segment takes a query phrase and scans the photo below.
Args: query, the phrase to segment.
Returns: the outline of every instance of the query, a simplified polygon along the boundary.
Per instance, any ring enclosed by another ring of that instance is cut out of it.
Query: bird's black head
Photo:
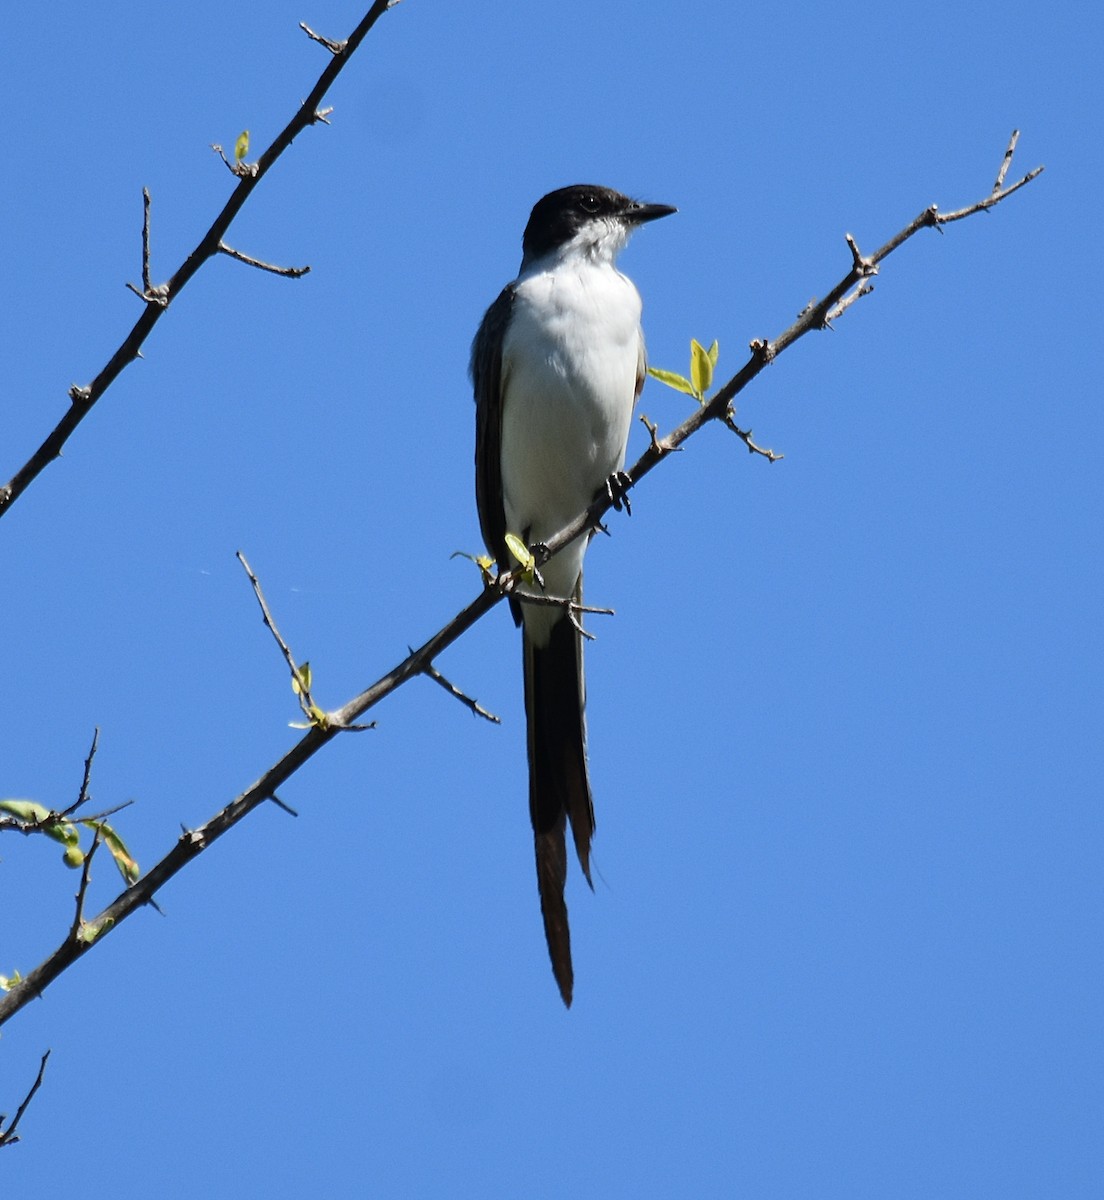
[[[638,202],[610,188],[586,184],[576,184],[548,193],[534,206],[523,236],[523,259],[533,261],[571,242],[583,231],[592,227],[598,234],[604,229],[612,233],[620,230],[622,244],[634,226],[677,212],[673,206]]]

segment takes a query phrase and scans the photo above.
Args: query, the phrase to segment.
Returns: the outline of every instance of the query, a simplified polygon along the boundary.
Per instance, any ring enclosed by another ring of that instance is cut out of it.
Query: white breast
[[[508,529],[532,541],[547,540],[588,505],[610,474],[623,466],[642,346],[640,297],[634,285],[609,262],[577,259],[542,267],[540,263],[520,278],[503,348],[502,480]],[[569,596],[581,568],[586,539],[580,540],[544,568],[547,594]]]

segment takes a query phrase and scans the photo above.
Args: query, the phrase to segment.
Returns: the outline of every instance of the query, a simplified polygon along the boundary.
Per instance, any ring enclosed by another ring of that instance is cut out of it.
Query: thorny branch
[[[149,193],[144,190],[143,253],[143,290],[128,285],[146,304],[130,332],[89,386],[74,385],[69,391],[70,408],[31,457],[0,490],[0,514],[1,518],[48,464],[60,456],[64,444],[123,370],[141,354],[141,347],[161,316],[202,266],[223,249],[223,237],[257,185],[300,132],[316,122],[324,121],[329,110],[320,110],[320,103],[345,65],[378,20],[398,0],[376,0],[351,35],[344,42],[332,43],[307,30],[311,37],[327,46],[332,56],[309,95],[274,141],[247,170],[235,171],[238,182],[225,205],[196,246],[165,284],[150,284],[149,243]],[[264,267],[291,276],[302,271]],[[250,265],[263,266],[257,260]]]
[[[514,591],[523,569],[519,568],[490,580],[472,601],[420,647],[411,651],[401,662],[341,708],[329,714],[327,726],[313,725],[295,746],[240,795],[197,830],[185,831],[171,851],[145,875],[108,905],[91,924],[104,935],[145,904],[172,877],[211,844],[275,794],[276,790],[340,732],[409,680],[427,673],[427,666],[508,595]],[[1007,188],[1002,184],[1007,168],[1003,164],[997,187],[980,202],[944,215],[929,207],[871,256],[863,257],[851,238],[853,266],[824,299],[807,306],[794,323],[774,340],[753,340],[748,362],[705,404],[668,435],[660,438],[653,429],[650,445],[627,472],[628,486],[633,486],[712,419],[728,424],[733,415],[732,401],[771,361],[809,331],[824,328],[826,317],[880,262],[922,228],[935,227],[992,207],[1039,175],[1041,166]],[[43,962],[0,999],[0,1026],[38,995],[94,943],[67,939]],[[589,508],[544,544],[530,548],[539,566],[581,536],[598,527],[614,500],[603,488]]]

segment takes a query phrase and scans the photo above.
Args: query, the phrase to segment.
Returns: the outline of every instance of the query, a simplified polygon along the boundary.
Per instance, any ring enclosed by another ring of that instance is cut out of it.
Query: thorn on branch
[[[218,252],[250,266],[282,276],[292,278],[300,278],[311,271],[311,267],[307,265],[302,267],[282,267],[262,261],[237,250],[220,241],[217,247]]]
[[[267,798],[278,807],[293,817],[297,818],[299,813],[280,799],[274,792]]]

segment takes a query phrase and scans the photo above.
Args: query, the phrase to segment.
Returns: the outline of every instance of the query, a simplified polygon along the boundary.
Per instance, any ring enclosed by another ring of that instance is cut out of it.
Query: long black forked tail
[[[582,637],[565,616],[554,625],[547,645],[537,648],[523,630],[524,680],[530,778],[530,814],[534,832],[538,885],[545,931],[553,971],[565,1005],[572,1005],[573,975],[567,910],[564,898],[567,863],[565,830],[570,821],[576,850],[587,882],[593,887],[589,863],[590,844],[595,825],[587,765]]]

